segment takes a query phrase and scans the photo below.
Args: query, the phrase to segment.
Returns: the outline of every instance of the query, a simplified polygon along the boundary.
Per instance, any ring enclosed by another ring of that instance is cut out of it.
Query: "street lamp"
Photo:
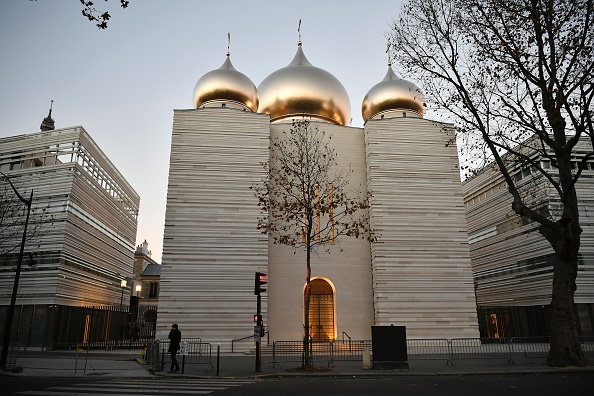
[[[1,175],[5,177],[20,201],[26,205],[27,209],[26,219],[23,232],[14,281],[12,294],[9,308],[6,319],[5,331],[4,332],[2,353],[0,359],[0,368],[5,369],[7,364],[8,352],[9,346],[15,307],[19,281],[21,268],[24,254],[24,250],[31,207],[33,196],[33,188],[31,191],[29,200],[22,197],[18,192],[8,177],[4,173],[0,172]]]
[[[122,309],[123,305],[123,300],[124,290],[125,290],[127,285],[127,281],[125,280],[121,280],[120,286],[122,290],[120,306]]]
[[[139,304],[140,300],[139,295],[142,289],[142,288],[141,284],[137,284],[135,287],[137,300],[136,298],[136,304],[134,312],[134,321],[136,321],[138,317],[139,309]]]

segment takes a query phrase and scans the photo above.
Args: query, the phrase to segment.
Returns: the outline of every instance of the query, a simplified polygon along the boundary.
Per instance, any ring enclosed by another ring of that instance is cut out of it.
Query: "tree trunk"
[[[303,343],[304,369],[311,368],[310,341],[310,329],[309,312],[310,304],[311,286],[311,282],[310,249],[310,245],[308,240],[306,251],[307,259],[307,267],[306,282],[304,302],[304,338]]]
[[[563,219],[558,222],[560,226],[555,228],[556,234],[551,242],[555,251],[551,308],[552,308],[551,327],[551,341],[550,350],[547,361],[548,365],[557,367],[576,366],[587,366],[588,362],[582,350],[579,338],[577,313],[574,298],[576,287],[578,256],[581,229],[572,219]]]

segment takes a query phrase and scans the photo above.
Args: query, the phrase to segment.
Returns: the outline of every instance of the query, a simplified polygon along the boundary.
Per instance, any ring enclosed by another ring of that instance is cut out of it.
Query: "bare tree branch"
[[[100,29],[106,29],[108,21],[112,18],[108,11],[101,11],[97,10],[94,6],[95,5],[93,1],[80,0],[80,2],[83,6],[82,15],[92,22],[95,22],[97,27]],[[123,10],[129,6],[129,0],[120,0],[120,6]],[[109,0],[103,0],[106,2]]]
[[[465,176],[495,167],[502,175],[513,198],[512,208],[515,213],[539,224],[539,230],[555,250],[552,305],[553,309],[551,353],[548,360],[551,365],[585,365],[586,361],[578,341],[573,299],[581,232],[576,185],[594,151],[577,157],[575,149],[584,135],[594,142],[592,123],[594,88],[594,8],[591,0],[428,0],[423,2],[411,1],[404,5],[399,20],[394,22],[388,37],[393,42],[394,58],[408,72],[422,79],[428,102],[440,109],[456,123],[461,150],[466,157]],[[542,212],[543,195],[535,192],[536,188],[555,192],[552,198],[562,204],[559,213]],[[534,183],[518,185],[513,177],[527,167],[534,173]],[[548,159],[552,166],[546,169],[539,164],[542,159]]]
[[[271,163],[263,163],[265,176],[259,184],[252,187],[259,202],[263,215],[258,220],[258,229],[271,237],[274,243],[287,245],[297,249],[305,250],[306,254],[305,324],[304,350],[306,368],[310,365],[309,347],[309,311],[311,267],[310,263],[311,253],[320,247],[325,248],[328,253],[331,245],[339,244],[341,237],[365,238],[370,242],[375,242],[377,238],[368,222],[368,196],[366,191],[362,197],[347,191],[352,170],[338,167],[337,162],[337,152],[331,144],[331,137],[326,135],[317,125],[304,119],[293,121],[290,131],[284,131],[281,137],[270,139]]]

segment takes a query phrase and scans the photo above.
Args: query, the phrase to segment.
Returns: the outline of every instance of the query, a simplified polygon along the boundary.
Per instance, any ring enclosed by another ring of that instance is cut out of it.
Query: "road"
[[[126,395],[135,396],[152,395],[182,396],[208,394],[215,396],[231,396],[268,395],[283,396],[370,395],[385,396],[454,395],[459,396],[470,395],[525,396],[530,395],[591,396],[594,392],[594,373],[510,375],[424,376],[370,377],[316,377],[294,378],[246,379],[214,379],[166,378],[160,377],[135,379],[90,377],[86,378],[0,377],[0,382],[3,395],[27,395],[62,396]]]

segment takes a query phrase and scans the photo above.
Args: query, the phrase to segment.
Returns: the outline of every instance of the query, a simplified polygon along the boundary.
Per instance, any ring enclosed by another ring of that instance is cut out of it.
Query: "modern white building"
[[[350,188],[356,192],[371,192],[370,223],[380,236],[377,243],[343,237],[329,254],[322,251],[312,257],[311,335],[314,339],[333,340],[347,335],[354,339],[371,339],[371,325],[406,325],[408,338],[479,337],[463,199],[452,126],[424,119],[424,97],[414,84],[396,77],[389,64],[386,76],[361,99],[365,128],[350,127],[351,100],[341,82],[328,72],[309,63],[299,41],[295,57],[288,66],[272,73],[256,88],[249,78],[233,68],[228,54],[223,66],[202,76],[194,89],[194,108],[174,111],[157,328],[157,337],[165,337],[172,323],[177,323],[184,337],[200,337],[203,341],[221,343],[222,349],[230,349],[231,341],[252,336],[257,303],[253,292],[255,271],[269,273],[268,290],[264,295],[264,321],[271,340],[302,340],[304,318],[305,252],[274,244],[256,228],[259,208],[251,186],[262,178],[261,163],[269,160],[269,139],[290,131],[292,119],[306,118],[328,134],[338,153],[338,166],[353,168]],[[248,339],[244,348],[252,348],[252,341]]]
[[[550,323],[554,253],[552,247],[538,231],[538,224],[522,218],[514,213],[511,206],[512,198],[507,189],[507,185],[501,173],[491,168],[487,168],[464,183],[464,198],[467,216],[471,257],[473,270],[481,335],[487,337],[544,336],[550,333]],[[578,312],[581,335],[594,336],[594,160],[589,160],[576,186],[580,208],[581,242],[576,282],[577,288],[574,298]],[[511,173],[520,190],[529,190],[537,207],[545,214],[555,219],[560,210],[560,203],[555,192],[547,189],[547,183],[541,174],[532,170],[530,166],[518,165]],[[591,143],[586,139],[582,139],[576,149],[573,164],[575,170],[579,161],[592,151]],[[542,167],[554,175],[554,168],[548,159],[539,156],[538,150],[530,150],[535,161],[539,161]],[[536,140],[524,142],[526,147],[534,146],[540,149]]]
[[[27,240],[25,248],[25,260],[22,268],[11,335],[18,342],[24,345],[49,345],[60,341],[79,342],[94,339],[110,339],[102,332],[107,331],[97,321],[98,316],[73,319],[71,307],[108,306],[119,306],[123,294],[119,281],[132,277],[139,196],[84,129],[80,126],[58,129],[54,129],[51,114],[44,121],[41,132],[14,136],[0,139],[0,169],[26,199],[33,190],[32,210],[36,213],[46,212],[43,216],[33,215],[29,231],[34,221],[42,221],[43,225],[33,239]],[[4,325],[12,293],[19,248],[0,257],[0,332],[4,332]],[[19,238],[15,241],[2,241],[20,246]]]

